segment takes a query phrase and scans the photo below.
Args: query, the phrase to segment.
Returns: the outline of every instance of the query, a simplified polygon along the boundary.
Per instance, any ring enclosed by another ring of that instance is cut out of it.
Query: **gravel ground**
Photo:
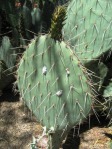
[[[23,103],[23,102],[19,100],[19,96],[18,95],[14,95],[11,91],[7,90],[9,91],[4,91],[3,95],[0,98],[0,149],[28,149],[30,148],[30,144],[32,141],[32,137],[34,133],[41,133],[42,128],[35,118]],[[80,137],[71,138],[71,140],[67,140],[66,143],[63,148],[66,149],[111,149],[110,146],[110,142],[112,142],[112,128],[110,127],[106,127],[109,120],[105,120],[103,116],[103,118],[99,118],[101,122],[100,125],[94,116],[91,119],[91,126],[89,130],[88,125],[89,124],[85,124],[81,125],[80,130]],[[72,136],[73,132],[73,130],[72,129],[70,135],[68,136]]]

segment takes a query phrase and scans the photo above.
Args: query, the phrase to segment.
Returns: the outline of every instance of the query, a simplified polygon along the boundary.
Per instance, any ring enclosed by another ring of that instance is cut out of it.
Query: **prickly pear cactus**
[[[22,97],[30,109],[36,116],[39,121],[45,126],[49,135],[51,134],[52,143],[52,147],[48,147],[51,149],[58,149],[61,142],[63,138],[67,133],[67,131],[75,125],[81,123],[87,116],[91,110],[93,104],[92,93],[92,89],[90,81],[87,76],[87,72],[85,68],[81,64],[69,47],[63,42],[55,41],[48,36],[42,36],[32,41],[20,62],[20,65],[17,72],[18,78],[17,80],[19,89]]]
[[[42,12],[42,16],[43,28],[43,33],[44,33],[48,32],[51,25],[51,21],[52,15],[54,11],[55,7],[53,3],[54,2],[52,2],[49,0],[45,0],[45,1]]]
[[[10,39],[6,36],[4,36],[2,40],[1,46],[0,49],[0,90],[4,89],[5,87],[13,81],[14,81],[14,76],[12,75],[13,73],[16,62],[17,54],[17,50],[14,48],[12,46],[10,42]]]
[[[92,61],[88,63],[85,65],[86,69],[87,67],[90,74],[91,74],[91,78],[94,83],[94,86],[97,91],[101,94],[102,94],[103,86],[104,81],[106,76],[108,72],[108,68],[107,67],[103,62],[96,61]]]
[[[110,80],[110,82],[107,87],[106,87],[104,91],[103,96],[105,98],[104,107],[105,105],[105,110],[107,114],[107,118],[111,119],[110,120],[110,125],[112,125],[112,80]]]
[[[3,10],[6,14],[6,19],[8,22],[8,24],[9,22],[12,27],[16,27],[18,22],[18,13],[16,13],[15,0],[7,0],[9,1],[5,0],[1,0],[0,3],[0,10]]]
[[[15,48],[12,47],[9,37],[5,36],[4,36],[2,40],[2,43],[0,49],[0,60],[3,60],[5,63],[8,69],[9,68],[10,68],[14,66],[15,65],[17,53],[16,54],[17,50],[16,52]]]
[[[30,39],[31,39],[31,35],[30,34],[32,33],[28,32],[31,30],[32,24],[32,20],[31,11],[28,7],[24,5],[21,9],[21,12],[20,13],[22,17],[22,19],[20,19],[24,22],[22,24],[24,25],[20,27],[23,27],[25,31],[24,31],[27,38]],[[25,38],[25,37],[24,36],[24,38]]]
[[[22,11],[25,25],[26,29],[29,29],[30,30],[32,23],[32,18],[30,9],[26,6],[23,6],[23,7]]]
[[[32,16],[32,22],[33,28],[35,33],[37,33],[41,30],[42,24],[42,12],[38,7],[33,9],[31,14]]]
[[[107,1],[103,0],[102,1],[98,0],[94,0],[90,1],[86,0],[72,0],[69,5],[67,9],[67,14],[65,22],[65,25],[63,29],[63,37],[66,42],[68,42],[75,51],[80,59],[81,59],[83,63],[85,63],[92,60],[96,60],[100,55],[109,50],[112,48],[112,14],[111,16],[112,1],[110,0]]]

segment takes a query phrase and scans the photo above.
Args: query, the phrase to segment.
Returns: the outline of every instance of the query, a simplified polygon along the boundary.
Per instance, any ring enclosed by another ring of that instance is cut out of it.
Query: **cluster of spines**
[[[56,40],[61,40],[62,38],[62,31],[63,23],[65,19],[66,11],[66,7],[64,6],[57,6],[55,9],[54,13],[53,14],[51,24],[50,33],[52,38]]]

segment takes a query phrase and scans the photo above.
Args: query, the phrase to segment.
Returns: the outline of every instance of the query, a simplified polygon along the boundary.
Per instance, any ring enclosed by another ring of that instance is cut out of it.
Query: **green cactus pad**
[[[103,96],[105,99],[105,104],[104,102],[105,109],[107,113],[107,117],[110,118],[110,124],[112,124],[112,79],[109,84],[108,83],[108,87],[107,85],[104,91]]]
[[[42,24],[42,11],[37,7],[38,8],[34,8],[31,13],[32,17],[32,23],[34,30],[35,33],[37,33],[41,30]]]
[[[0,90],[4,89],[5,87],[15,80],[13,74],[14,69],[16,62],[17,53],[17,49],[12,47],[9,37],[5,36],[4,36],[2,40],[1,46],[0,49]]]
[[[17,73],[18,77],[17,82],[18,80],[18,86],[22,97],[30,109],[36,116],[39,121],[47,128],[47,131],[50,131],[52,129],[55,134],[53,136],[53,144],[55,144],[55,147],[58,146],[56,149],[59,147],[59,140],[61,140],[63,135],[71,128],[75,125],[81,123],[83,119],[85,119],[89,113],[91,109],[93,103],[92,92],[92,88],[90,85],[90,81],[87,76],[87,72],[70,48],[63,42],[55,41],[48,36],[42,36],[34,40],[33,40],[24,54],[22,59],[21,59],[19,68]]]
[[[108,97],[112,97],[112,80],[111,80],[108,86],[105,88],[103,96],[106,98]]]
[[[17,53],[16,55],[17,50],[16,52],[15,48],[12,47],[9,37],[5,36],[4,36],[2,40],[2,43],[0,49],[0,60],[4,61],[8,69],[9,68],[10,68],[14,66],[16,61],[16,57]]]
[[[93,1],[85,0],[72,0],[69,5],[67,9],[67,14],[66,19],[64,23],[65,23],[63,30],[63,37],[66,42],[71,45],[71,46],[76,52],[78,56],[81,60],[84,64],[85,63],[92,60],[96,60],[100,55],[109,50],[112,48],[112,14],[111,16],[112,1],[110,0],[107,1],[103,0],[91,0]]]

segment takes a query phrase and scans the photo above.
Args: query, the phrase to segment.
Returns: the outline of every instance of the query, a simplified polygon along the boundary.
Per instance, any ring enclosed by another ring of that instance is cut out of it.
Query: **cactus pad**
[[[105,99],[105,104],[104,102],[106,113],[107,111],[107,118],[110,118],[110,125],[112,125],[112,82],[111,80],[109,84],[105,89],[103,95],[103,96]]]
[[[112,1],[110,0],[107,1],[103,0],[91,0],[93,1],[85,0],[72,0],[69,5],[67,9],[67,14],[63,31],[63,37],[65,41],[67,41],[76,52],[79,58],[85,63],[92,60],[96,60],[100,55],[109,50],[112,48],[112,14],[111,16]]]
[[[4,36],[2,40],[2,43],[0,49],[0,60],[4,61],[8,69],[9,68],[10,68],[14,66],[16,61],[16,59],[17,53],[16,55],[17,51],[16,52],[15,48],[12,47],[9,37],[5,36]]]
[[[57,149],[59,146],[59,142],[62,141],[62,136],[66,135],[67,131],[73,127],[73,126],[82,122],[82,120],[86,118],[90,111],[93,103],[92,93],[92,89],[90,81],[87,76],[87,72],[85,68],[81,64],[69,47],[63,42],[55,41],[48,36],[44,35],[32,41],[32,42],[29,46],[20,62],[20,65],[17,73],[18,75],[18,86],[22,97],[30,109],[36,116],[39,121],[47,128],[47,132],[51,131],[53,133],[53,143],[54,147],[51,149],[55,148]]]

